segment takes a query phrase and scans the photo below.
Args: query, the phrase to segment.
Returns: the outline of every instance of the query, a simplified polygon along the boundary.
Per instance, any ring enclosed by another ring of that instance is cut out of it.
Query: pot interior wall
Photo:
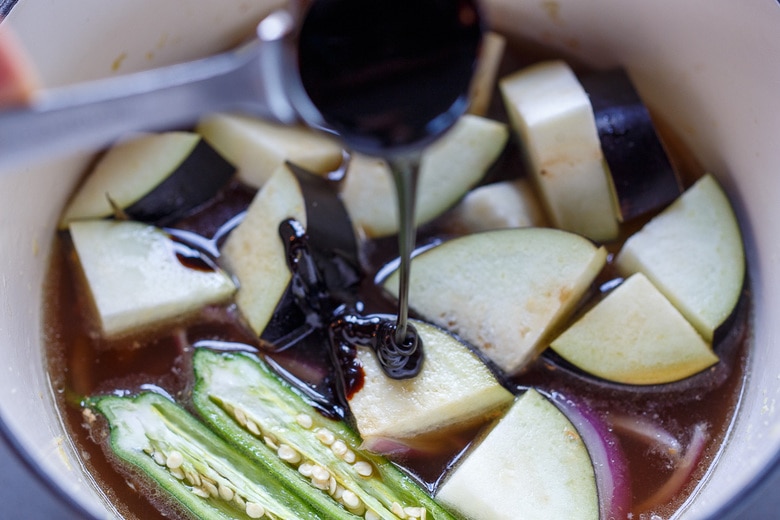
[[[774,408],[780,388],[780,324],[770,316],[780,304],[780,248],[774,230],[780,214],[774,195],[780,192],[780,150],[775,141],[780,132],[780,119],[773,113],[780,76],[776,58],[780,53],[780,6],[776,2],[712,0],[704,8],[701,2],[592,0],[588,1],[488,0],[485,8],[495,27],[513,38],[540,42],[597,67],[626,65],[645,100],[680,134],[699,160],[722,181],[735,202],[748,248],[750,280],[755,305],[754,349],[749,362],[749,380],[731,438],[714,469],[685,513],[686,518],[710,517],[754,479],[776,455],[780,446],[780,421]],[[0,416],[31,460],[94,516],[111,516],[111,510],[80,469],[78,459],[63,432],[44,367],[41,322],[41,290],[54,224],[62,205],[90,158],[85,155],[34,166],[0,177],[0,244],[0,352],[7,368],[0,382]],[[228,48],[249,32],[262,15],[282,2],[276,0],[249,3],[238,0],[184,3],[171,0],[115,0],[110,6],[101,0],[82,0],[77,10],[63,2],[26,0],[15,8],[7,22],[15,28],[39,65],[46,85],[58,85],[170,63]]]

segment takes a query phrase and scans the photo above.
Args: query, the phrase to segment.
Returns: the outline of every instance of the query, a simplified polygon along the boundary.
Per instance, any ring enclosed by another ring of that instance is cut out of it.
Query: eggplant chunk
[[[99,316],[103,332],[107,336],[117,335],[193,312],[205,305],[225,301],[235,292],[235,286],[229,276],[195,251],[173,240],[159,228],[133,221],[92,220],[72,222],[70,232],[79,261]]]
[[[317,284],[309,276],[313,273],[302,267],[307,264],[302,257],[310,255],[322,282],[327,289],[327,298],[330,302],[355,303],[361,278],[357,239],[354,227],[344,206],[337,194],[337,183],[289,163],[287,167],[297,179],[305,204],[306,225],[305,229],[307,254],[293,253],[295,267],[288,265],[293,278],[299,277],[309,292]],[[315,311],[306,295],[300,292],[301,288],[298,281],[291,281],[275,308],[271,317],[260,334],[262,339],[271,344],[288,341],[295,337],[294,341],[317,342],[322,340],[320,334],[308,335],[311,330],[307,322],[313,312],[325,311],[320,305],[330,308],[320,297],[310,294],[318,303],[313,305],[320,310]],[[288,250],[295,247],[285,237],[284,241]],[[300,335],[290,333],[297,330],[306,332]],[[277,233],[277,240],[282,238]]]
[[[243,353],[218,353],[198,348],[193,359],[196,376],[193,403],[198,412],[211,427],[268,473],[302,491],[326,513],[325,518],[348,518],[353,514],[368,519],[426,518],[440,520],[452,520],[452,516],[406,475],[386,459],[360,449],[361,438],[343,422],[325,418],[263,363]]]
[[[422,368],[416,377],[401,380],[388,377],[383,371],[374,353],[367,349],[358,349],[358,356],[365,374],[365,383],[350,397],[349,404],[360,434],[365,445],[375,446],[379,441],[390,440],[411,444],[421,435],[434,433],[443,435],[447,432],[455,432],[499,414],[513,399],[512,394],[503,387],[478,356],[466,345],[450,334],[430,324],[413,320],[413,324],[424,344],[425,356]]]
[[[117,208],[133,219],[158,225],[168,225],[211,198],[234,176],[235,168],[218,154],[209,144],[198,135],[190,132],[167,132],[158,134],[145,134],[116,144],[103,155],[67,207],[60,221],[60,228],[65,229],[71,221],[107,217],[115,213]]]
[[[569,362],[587,372],[608,380],[626,384],[642,385],[670,383],[691,376],[717,363],[718,359],[709,345],[683,316],[654,286],[644,275],[636,272],[590,310],[566,331],[551,343],[551,348]]]
[[[252,187],[260,188],[280,166],[287,162],[291,162],[313,173],[326,175],[340,167],[344,155],[342,147],[338,140],[322,132],[318,132],[307,127],[294,127],[273,123],[252,117],[220,113],[209,116],[198,123],[197,130],[214,147],[237,168],[239,180]]]
[[[517,399],[507,413],[487,435],[471,449],[444,481],[437,491],[437,499],[467,518],[475,520],[558,519],[599,520],[599,503],[594,470],[587,448],[575,427],[557,407],[532,388]]]
[[[501,34],[494,32],[488,32],[484,35],[477,66],[470,87],[469,96],[470,100],[468,113],[484,117],[488,112],[493,101],[493,94],[495,89],[497,76],[503,58],[506,45],[506,38]]]
[[[498,182],[481,186],[469,192],[455,208],[446,216],[446,227],[458,234],[465,234],[498,229],[529,227],[545,227],[547,223],[545,215],[534,189],[529,179],[524,178]]]
[[[625,221],[665,206],[677,197],[682,192],[682,184],[655,129],[648,110],[640,98],[625,70],[616,69],[607,71],[598,71],[579,78],[591,102],[603,154],[609,168],[617,199],[620,219]]]
[[[481,232],[449,240],[414,257],[411,268],[409,306],[425,319],[455,333],[479,349],[500,368],[509,374],[518,373],[547,346],[547,341],[571,314],[605,264],[607,250],[578,235],[556,229],[540,228],[523,228]],[[397,269],[382,283],[385,289],[397,297],[399,273]]]
[[[110,448],[117,457],[142,472],[195,517],[203,520],[254,519],[321,519],[320,513],[297,494],[247,459],[177,405],[155,393],[143,393],[135,397],[106,396],[88,399],[87,406],[106,416],[110,426]]]
[[[231,232],[223,247],[222,258],[227,270],[238,279],[240,287],[236,297],[237,305],[256,334],[260,336],[271,319],[277,306],[290,282],[292,275],[288,267],[287,254],[279,234],[279,224],[288,219],[294,219],[305,228],[307,224],[305,203],[299,182],[287,166],[281,165],[257,194],[247,211],[246,216],[239,226]]]
[[[532,175],[553,224],[560,229],[580,234],[597,241],[609,241],[617,238],[619,230],[614,201],[613,190],[601,149],[593,114],[587,95],[570,67],[564,61],[549,61],[535,64],[501,79],[499,85],[512,126],[520,140]]]
[[[481,180],[503,150],[508,139],[509,131],[505,124],[490,119],[468,114],[461,117],[452,129],[424,152],[421,159],[415,211],[415,224],[421,225],[434,219],[451,207]],[[389,236],[398,232],[398,217],[397,198],[390,169],[386,162],[379,158],[356,154],[352,158],[344,182],[341,195],[352,220],[367,236],[375,238]]]
[[[623,277],[641,271],[667,297],[694,326],[706,340],[713,341],[718,330],[734,312],[744,285],[746,265],[743,240],[738,221],[728,198],[722,188],[712,175],[705,175],[671,204],[626,241],[615,260],[615,265]]]

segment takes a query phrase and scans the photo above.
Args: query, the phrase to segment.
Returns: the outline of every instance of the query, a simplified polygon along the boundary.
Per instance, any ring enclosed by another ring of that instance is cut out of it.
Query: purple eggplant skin
[[[236,171],[235,167],[225,159],[205,141],[202,137],[189,154],[167,178],[136,202],[123,210],[132,219],[160,226],[166,226],[180,219],[196,208],[209,200],[232,179]]]
[[[317,308],[326,312],[341,304],[354,305],[357,301],[357,292],[362,279],[357,240],[352,222],[337,192],[337,183],[311,173],[290,162],[286,166],[292,171],[299,183],[306,205],[307,223],[305,243],[307,247],[306,259],[316,271],[317,280],[309,280],[307,289],[322,294],[326,301],[317,301]],[[264,341],[274,344],[285,338],[289,339],[291,330],[308,330],[314,316],[307,316],[313,309],[304,310],[299,302],[292,292],[292,287],[288,287],[261,337]],[[307,341],[322,341],[312,336]],[[286,243],[290,238],[279,239]],[[322,319],[323,323],[329,323],[328,319]]]
[[[618,201],[621,221],[628,221],[651,211],[662,208],[681,194],[682,184],[655,129],[648,110],[640,98],[625,70],[621,68],[584,74],[579,79],[590,99],[604,156],[610,170]]]

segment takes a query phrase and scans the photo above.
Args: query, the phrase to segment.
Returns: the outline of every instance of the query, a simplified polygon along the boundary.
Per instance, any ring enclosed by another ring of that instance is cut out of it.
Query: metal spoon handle
[[[278,12],[265,19],[258,27],[259,39],[237,50],[195,61],[93,82],[43,91],[31,105],[24,108],[0,112],[0,170],[6,170],[25,163],[70,152],[98,149],[131,132],[157,130],[191,125],[202,115],[219,110],[238,110],[287,123],[295,121],[297,116],[285,92],[283,71],[290,68],[283,63],[288,57],[282,41],[293,23],[286,12]],[[285,27],[285,15],[290,19]]]

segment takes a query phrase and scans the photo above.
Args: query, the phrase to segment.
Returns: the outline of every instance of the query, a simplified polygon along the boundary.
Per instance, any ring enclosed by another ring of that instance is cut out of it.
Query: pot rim
[[[0,441],[6,444],[9,448],[9,450],[30,474],[61,504],[72,512],[77,514],[81,518],[92,520],[98,520],[95,516],[91,515],[74,497],[67,493],[48,475],[24,446],[20,443],[7,425],[4,417],[0,414]]]

